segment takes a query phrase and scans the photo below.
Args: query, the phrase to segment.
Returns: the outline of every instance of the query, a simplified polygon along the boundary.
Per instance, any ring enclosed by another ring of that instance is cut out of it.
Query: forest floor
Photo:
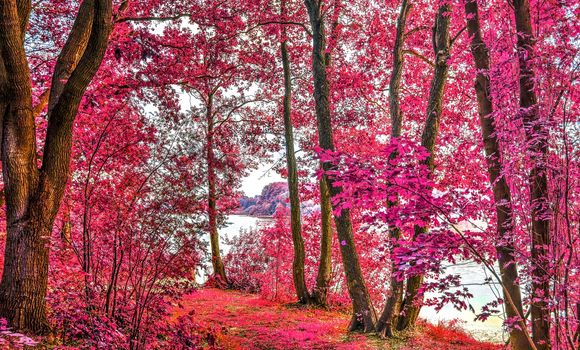
[[[374,336],[368,336],[360,334],[349,334],[345,333],[350,315],[340,312],[301,307],[294,304],[284,304],[262,299],[259,295],[255,295],[209,288],[204,288],[186,296],[175,310],[173,317],[189,317],[205,331],[210,343],[216,344],[211,348],[232,349],[341,349],[436,350],[491,350],[502,349],[501,345],[478,342],[461,330],[450,327],[433,325],[424,323],[412,334],[398,339],[386,341]]]

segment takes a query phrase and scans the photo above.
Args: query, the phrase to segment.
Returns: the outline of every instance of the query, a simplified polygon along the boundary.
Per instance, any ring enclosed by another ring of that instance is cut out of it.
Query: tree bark
[[[70,242],[71,240],[72,226],[70,215],[70,208],[67,208],[63,216],[63,220],[60,235],[61,233],[61,238],[63,242]]]
[[[59,55],[54,70],[51,83],[51,89],[49,93],[48,106],[48,111],[49,115],[58,101],[61,94],[68,79],[76,67],[82,55],[86,48],[91,32],[93,17],[94,0],[83,0],[79,9],[79,14],[74,21],[72,29],[65,45]]]
[[[431,84],[430,93],[427,110],[427,118],[422,136],[422,146],[430,153],[424,163],[428,168],[431,176],[434,170],[435,148],[436,139],[438,134],[444,93],[448,72],[448,61],[450,53],[450,15],[452,8],[451,3],[445,2],[439,7],[433,31],[434,35],[433,39],[435,56],[435,69],[433,78]],[[424,274],[408,277],[405,297],[403,301],[403,316],[399,318],[398,330],[404,330],[414,327],[420,311],[423,295],[421,288],[423,284]],[[415,227],[414,239],[429,232],[427,227]]]
[[[0,74],[5,95],[5,105],[1,107],[3,121],[2,126],[1,153],[3,177],[5,185],[7,216],[7,235],[3,276],[0,285],[0,317],[7,319],[11,327],[16,330],[28,330],[38,334],[44,334],[50,331],[46,315],[46,303],[48,264],[48,245],[54,222],[64,191],[68,176],[73,123],[83,94],[99,67],[105,52],[111,27],[112,5],[110,0],[99,0],[94,2],[89,41],[77,66],[72,73],[50,115],[41,170],[37,169],[36,139],[29,68],[23,42],[30,9],[30,1],[13,1],[0,1],[0,42],[2,67],[5,73]],[[78,16],[86,16],[85,12],[79,12]]]
[[[368,292],[361,269],[352,229],[352,224],[349,210],[342,210],[334,216],[347,283],[349,294],[353,304],[353,316],[348,329],[354,331],[371,332],[375,331],[375,325],[377,317]],[[321,0],[304,0],[309,15],[313,37],[312,53],[314,84],[314,95],[318,129],[319,145],[324,150],[335,150],[329,104],[329,82],[327,77],[326,38],[324,20],[321,8]],[[343,191],[340,186],[334,186],[333,180],[325,176],[331,197],[338,195]],[[323,170],[328,171],[333,165],[327,162],[323,164]]]
[[[217,218],[218,217],[217,206],[216,178],[214,146],[214,132],[213,109],[213,94],[208,95],[207,112],[207,135],[206,144],[208,191],[208,221],[212,259],[213,275],[217,280],[218,286],[225,288],[228,284],[225,268],[221,256],[219,245],[219,238]]]
[[[15,1],[0,3],[0,28],[1,54],[5,72],[3,120],[2,151],[2,158],[7,210],[7,237],[5,251],[4,271],[0,285],[0,317],[6,318],[14,329],[28,329],[44,333],[49,330],[44,299],[46,293],[48,253],[44,236],[50,235],[42,224],[43,214],[38,212],[38,205],[31,206],[30,200],[38,183],[38,171],[35,166],[36,150],[34,135],[34,121],[31,109],[31,89],[28,65],[23,45],[22,27],[12,25],[22,21]]]
[[[396,327],[403,300],[404,283],[396,277],[397,267],[393,259],[392,264],[392,269],[390,281],[390,293],[387,298],[385,306],[377,324],[377,333],[382,337],[393,337],[395,334]],[[389,227],[389,238],[395,242],[401,238],[401,231],[396,227]],[[398,245],[397,243],[394,243],[392,247],[391,256],[394,257],[394,252]]]
[[[580,325],[579,323],[576,327],[576,331],[574,335],[574,340],[578,345],[578,350],[580,350]],[[579,319],[580,319],[580,302],[577,302],[576,305],[576,318]]]
[[[512,300],[514,304],[506,303],[506,313],[508,318],[519,317],[522,321],[521,327],[526,327],[523,314],[521,291],[518,282],[517,264],[513,253],[515,249],[512,230],[514,225],[513,221],[511,192],[505,178],[502,174],[503,165],[501,159],[501,151],[493,119],[493,105],[490,93],[490,80],[489,76],[490,62],[488,50],[482,38],[477,1],[473,0],[465,2],[465,9],[468,33],[471,38],[471,50],[477,72],[475,83],[475,88],[488,172],[496,206],[497,228],[497,238],[501,243],[496,246],[499,267],[503,286],[504,294],[510,294],[503,300]],[[510,332],[510,340],[511,348],[515,350],[526,350],[531,348],[528,338],[522,329],[512,328]]]
[[[401,136],[402,124],[402,112],[400,106],[400,85],[403,68],[404,55],[403,51],[406,26],[406,22],[412,5],[407,0],[403,0],[397,22],[397,28],[395,42],[393,50],[393,69],[389,86],[389,102],[391,122],[391,136],[393,139]],[[398,245],[396,242],[401,238],[401,231],[395,226],[389,225],[389,238],[393,245],[391,249],[391,267],[390,290],[385,306],[377,324],[377,332],[382,337],[393,337],[402,301],[404,288],[404,282],[395,277],[398,269],[394,259],[394,252]],[[388,201],[387,206],[391,208],[399,204],[396,202]],[[391,159],[397,155],[395,153],[390,155]]]
[[[294,253],[293,262],[293,279],[297,297],[300,303],[306,304],[310,302],[310,297],[305,280],[305,257],[304,240],[302,235],[301,216],[297,170],[294,146],[294,142],[293,129],[291,115],[291,73],[286,41],[281,42],[281,52],[284,74],[284,93],[283,107],[285,138],[286,155],[288,175],[287,181],[288,183],[291,217],[291,227]]]
[[[332,209],[328,185],[324,177],[319,180],[320,194],[321,218],[321,233],[320,256],[319,268],[316,280],[316,286],[313,295],[313,297],[316,303],[321,306],[326,306],[328,293],[332,276]]]
[[[532,333],[534,341],[538,350],[550,349],[550,311],[547,301],[551,296],[549,274],[544,270],[549,266],[550,222],[547,170],[548,132],[544,123],[540,119],[537,98],[534,88],[535,75],[533,70],[534,50],[535,39],[533,35],[530,17],[530,6],[528,0],[512,0],[517,36],[517,47],[519,62],[519,79],[520,113],[522,117],[532,163],[532,169],[529,175],[530,196],[532,212],[532,240],[531,255],[533,267],[532,274],[532,300],[538,300],[531,303]]]

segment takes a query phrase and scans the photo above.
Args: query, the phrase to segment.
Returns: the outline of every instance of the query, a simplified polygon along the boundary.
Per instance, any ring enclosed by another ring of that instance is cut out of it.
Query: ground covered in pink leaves
[[[175,310],[174,317],[190,317],[211,335],[211,348],[232,349],[380,349],[409,350],[414,349],[485,350],[500,349],[502,346],[478,342],[459,330],[426,324],[422,325],[415,334],[400,339],[387,341],[381,340],[376,337],[357,334],[349,334],[345,332],[350,316],[340,312],[306,308],[264,300],[258,295],[246,294],[234,291],[227,291],[205,288],[187,296]]]

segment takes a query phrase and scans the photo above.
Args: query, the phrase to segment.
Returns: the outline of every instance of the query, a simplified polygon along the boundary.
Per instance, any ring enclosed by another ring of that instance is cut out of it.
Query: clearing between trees
[[[350,319],[349,313],[305,307],[294,304],[287,304],[266,300],[257,295],[212,288],[204,288],[184,297],[175,310],[173,316],[177,323],[193,322],[202,339],[195,339],[192,343],[202,344],[203,348],[214,349],[377,349],[410,350],[420,349],[473,350],[489,350],[502,349],[501,345],[481,342],[477,341],[461,330],[454,327],[421,323],[417,331],[405,338],[382,340],[377,337],[354,333],[345,332]]]

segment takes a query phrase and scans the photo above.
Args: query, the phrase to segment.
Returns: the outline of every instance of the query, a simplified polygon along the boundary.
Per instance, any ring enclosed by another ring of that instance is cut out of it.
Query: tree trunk
[[[6,69],[2,55],[2,42],[0,42],[0,155],[1,151],[3,135],[3,129],[2,124],[3,126],[4,115],[7,107],[7,103],[9,96],[8,94],[9,92],[8,78]],[[3,195],[4,198],[4,192]]]
[[[297,297],[300,303],[306,304],[310,302],[310,297],[305,280],[305,257],[304,242],[302,234],[301,217],[297,168],[294,147],[294,142],[293,129],[291,115],[291,78],[290,63],[287,50],[287,43],[285,41],[281,43],[281,51],[284,73],[284,85],[285,91],[283,107],[286,154],[288,176],[287,180],[288,184],[291,215],[291,227],[294,253],[293,262],[293,279]]]
[[[37,169],[36,139],[29,68],[23,42],[30,9],[30,1],[1,1],[0,3],[0,85],[3,94],[2,119],[1,159],[6,198],[7,228],[4,269],[0,286],[0,317],[7,319],[11,327],[16,330],[28,330],[42,335],[49,331],[45,302],[47,290],[48,256],[48,246],[53,226],[67,182],[71,148],[73,123],[83,94],[99,67],[105,52],[111,27],[112,5],[110,0],[95,0],[90,15],[86,7],[79,11],[78,17],[89,16],[93,17],[88,43],[76,67],[67,81],[49,116],[42,167]],[[79,44],[75,42],[67,42],[66,46]]]
[[[439,7],[433,31],[434,36],[433,40],[435,56],[435,71],[431,84],[430,93],[427,110],[427,118],[422,137],[422,145],[430,154],[424,162],[432,175],[434,170],[435,144],[439,128],[443,98],[448,71],[448,66],[447,62],[450,54],[450,37],[449,33],[450,25],[450,16],[452,8],[451,4],[446,2]],[[423,284],[424,274],[409,277],[407,283],[406,294],[403,302],[404,308],[403,313],[405,314],[399,319],[398,329],[403,330],[414,327],[420,311],[423,295],[421,288]],[[414,239],[429,232],[427,227],[415,227]]]
[[[353,303],[353,316],[348,330],[356,331],[371,332],[375,330],[376,316],[364,279],[355,245],[350,214],[350,210],[341,210],[340,214],[334,216],[348,288],[349,294]],[[314,95],[318,128],[319,145],[324,150],[335,150],[333,138],[329,102],[329,83],[326,70],[326,37],[324,19],[321,10],[321,0],[306,0],[305,2],[308,12],[312,29],[313,39],[313,51],[312,55],[314,83]],[[334,186],[333,181],[325,176],[331,197],[341,194],[342,190],[339,186]],[[323,162],[323,168],[326,172],[331,169],[332,164]]]
[[[400,310],[402,305],[403,299],[404,283],[396,277],[397,267],[393,259],[392,264],[392,269],[390,281],[390,292],[387,298],[385,306],[377,324],[377,333],[382,337],[392,337],[394,336]],[[390,240],[395,242],[401,238],[401,231],[396,227],[389,227],[389,236]],[[396,243],[392,245],[391,257],[395,256],[394,255],[393,251],[397,248],[398,244]]]
[[[421,309],[421,305],[424,296],[421,290],[424,279],[423,273],[418,275],[412,276],[407,279],[404,299],[402,301],[401,306],[402,314],[398,319],[397,330],[402,331],[414,328]],[[428,231],[422,228],[416,228],[415,233],[416,237],[419,235],[426,234]]]
[[[82,270],[84,275],[85,289],[85,295],[87,305],[92,300],[91,291],[91,287],[90,278],[92,262],[92,241],[89,222],[90,212],[91,207],[89,201],[88,203],[88,198],[85,197],[83,214],[82,241]]]
[[[402,112],[400,108],[400,102],[399,98],[401,77],[403,69],[403,50],[405,35],[406,23],[411,7],[407,0],[403,0],[397,22],[397,28],[395,42],[393,50],[393,69],[390,81],[389,90],[389,100],[391,123],[391,135],[393,139],[401,136],[402,124]],[[394,336],[394,332],[403,297],[404,283],[395,277],[398,268],[394,259],[394,252],[398,245],[396,242],[401,238],[401,232],[396,226],[389,225],[389,238],[393,245],[391,249],[391,267],[390,291],[385,306],[377,324],[377,331],[380,336],[385,337],[390,337]],[[391,208],[399,204],[396,202],[388,201],[387,206]],[[396,156],[396,153],[390,155],[391,158]]]
[[[493,105],[490,93],[490,80],[489,76],[490,62],[488,51],[481,34],[477,1],[473,0],[465,3],[468,33],[471,38],[471,49],[477,71],[475,86],[479,115],[489,177],[496,205],[497,229],[497,238],[502,244],[496,246],[498,260],[504,293],[510,296],[504,296],[504,300],[512,299],[513,303],[506,302],[506,313],[508,318],[518,317],[522,320],[521,329],[514,328],[510,329],[510,342],[512,350],[523,350],[532,349],[524,330],[526,326],[524,322],[521,292],[518,282],[517,264],[513,255],[515,249],[513,238],[513,219],[511,203],[511,193],[505,178],[502,173],[501,151],[493,120]]]
[[[2,84],[5,92],[3,113],[2,152],[2,159],[7,211],[7,236],[4,257],[4,267],[0,289],[0,317],[5,318],[13,329],[29,330],[39,334],[47,334],[50,330],[46,314],[46,303],[48,264],[48,247],[54,216],[47,213],[35,192],[38,185],[39,175],[36,165],[36,145],[34,137],[34,118],[32,114],[32,99],[28,65],[22,41],[24,27],[18,28],[11,25],[22,13],[15,3],[4,2],[0,6],[0,28],[2,44],[2,65],[6,75]]]
[[[580,350],[580,324],[577,324],[576,329],[576,331],[574,335],[574,340],[578,345],[578,350]],[[576,305],[576,318],[577,320],[580,319],[580,302],[577,302]]]
[[[55,67],[51,82],[51,87],[48,102],[48,113],[50,115],[60,96],[68,79],[76,67],[80,59],[86,48],[90,36],[93,17],[94,0],[83,0],[79,9],[79,14],[73,24],[73,29],[67,39],[67,43],[59,55]]]
[[[213,276],[216,280],[218,286],[225,288],[229,284],[225,272],[225,267],[222,260],[219,245],[219,238],[217,218],[218,214],[216,204],[217,200],[216,183],[216,178],[214,146],[213,101],[213,95],[208,95],[207,114],[207,135],[206,144],[208,191],[208,224],[209,228],[211,252],[212,258]]]
[[[534,84],[535,77],[532,65],[534,58],[533,48],[535,40],[533,36],[530,14],[529,0],[513,0],[517,36],[517,47],[519,60],[520,114],[522,118],[528,143],[528,148],[532,163],[532,169],[529,175],[530,196],[532,211],[532,240],[531,255],[533,268],[532,275],[532,300],[538,300],[531,303],[532,330],[533,338],[538,350],[550,349],[550,312],[547,301],[551,296],[549,275],[545,268],[549,267],[550,221],[548,195],[548,186],[546,162],[548,147],[548,132],[544,124],[540,119]]]
[[[327,306],[327,300],[328,292],[331,280],[332,266],[332,209],[327,182],[323,176],[319,181],[320,193],[321,219],[321,234],[320,257],[319,267],[316,282],[316,286],[313,295],[314,300],[319,306]]]
[[[48,258],[48,247],[51,231],[47,227],[52,227],[53,217],[51,222],[45,222],[42,210],[38,205],[34,205],[20,221],[9,219],[5,254],[4,271],[0,288],[0,315],[8,320],[11,327],[21,330],[27,330],[40,334],[46,334],[51,330],[46,316],[46,305],[45,301],[47,290]]]

